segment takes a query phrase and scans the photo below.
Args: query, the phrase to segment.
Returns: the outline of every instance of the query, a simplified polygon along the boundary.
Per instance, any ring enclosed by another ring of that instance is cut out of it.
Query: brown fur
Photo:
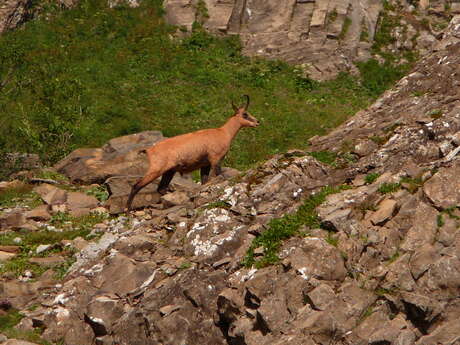
[[[235,113],[223,126],[219,128],[207,129],[181,135],[166,139],[158,143],[154,146],[146,150],[149,162],[149,167],[146,175],[134,185],[128,199],[127,208],[130,212],[133,198],[140,190],[158,177],[163,176],[157,190],[161,193],[165,192],[172,178],[176,172],[187,173],[201,168],[201,179],[202,185],[208,181],[208,176],[213,177],[219,174],[220,169],[219,164],[229,150],[232,141],[238,132],[243,127],[257,127],[260,123],[246,111],[249,104],[249,97],[247,96],[247,104],[243,107],[237,107],[232,103]]]

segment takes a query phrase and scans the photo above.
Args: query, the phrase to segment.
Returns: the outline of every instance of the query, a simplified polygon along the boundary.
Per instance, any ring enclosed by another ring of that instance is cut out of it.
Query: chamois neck
[[[232,117],[220,128],[223,130],[230,136],[230,140],[234,140],[233,139],[241,128],[241,125],[237,118]]]

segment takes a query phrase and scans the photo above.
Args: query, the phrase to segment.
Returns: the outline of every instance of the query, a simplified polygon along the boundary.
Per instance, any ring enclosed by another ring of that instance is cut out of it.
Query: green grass
[[[308,152],[308,156],[309,155],[313,157],[318,161],[328,165],[335,166],[338,155],[337,153],[329,151],[317,151],[315,152]]]
[[[379,186],[378,191],[382,194],[388,194],[393,193],[397,191],[401,188],[401,184],[399,183],[383,183]]]
[[[370,173],[366,175],[364,180],[366,184],[371,184],[377,180],[380,175],[379,173]]]
[[[10,188],[0,191],[0,207],[9,207],[17,205],[28,206],[32,208],[42,204],[41,198],[37,193],[33,192],[33,186],[31,185],[24,184],[17,187]]]
[[[109,9],[104,0],[82,0],[74,10],[52,12],[48,21],[43,18],[26,23],[21,29],[3,34],[0,38],[0,80],[7,78],[7,83],[0,94],[0,152],[11,151],[39,153],[45,164],[54,163],[75,148],[100,146],[111,138],[144,130],[161,130],[167,137],[204,128],[221,126],[232,113],[230,99],[241,102],[241,94],[251,95],[250,112],[260,120],[262,125],[256,129],[246,129],[239,134],[224,164],[240,169],[245,169],[273,154],[295,147],[306,147],[309,137],[324,134],[370,103],[374,96],[351,75],[342,74],[335,80],[319,83],[298,75],[295,69],[281,62],[241,56],[241,45],[237,37],[213,37],[198,29],[189,37],[180,40],[170,38],[175,29],[165,24],[161,16],[163,12],[160,0],[144,0],[139,8],[132,9],[124,7]]]
[[[271,220],[268,225],[268,229],[264,231],[261,235],[254,239],[250,247],[247,252],[243,263],[245,267],[250,267],[254,266],[260,268],[279,262],[278,251],[281,246],[283,241],[294,236],[303,236],[307,235],[299,230],[303,226],[310,228],[316,228],[320,227],[320,220],[314,209],[323,203],[328,195],[336,193],[351,187],[344,185],[336,187],[324,187],[322,190],[306,199],[302,205],[295,213],[286,215],[281,218]],[[254,250],[262,246],[264,254],[262,258],[256,259],[254,254]],[[338,244],[331,236],[329,241]]]

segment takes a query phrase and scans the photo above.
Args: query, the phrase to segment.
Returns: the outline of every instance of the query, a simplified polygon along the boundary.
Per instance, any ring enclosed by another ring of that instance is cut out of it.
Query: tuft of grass
[[[85,194],[93,196],[97,199],[101,202],[102,202],[106,201],[109,197],[109,193],[106,186],[104,185],[101,185],[93,187],[85,190]]]
[[[339,240],[337,236],[334,235],[330,232],[328,232],[328,234],[326,238],[325,239],[326,242],[335,247],[339,246],[338,245]]]
[[[443,216],[442,214],[438,214],[437,217],[437,227],[440,228],[444,226],[445,224],[445,219],[444,221]]]
[[[232,206],[231,205],[224,201],[214,201],[216,202],[212,202],[207,204],[202,208],[208,209],[219,208],[228,209]]]
[[[408,177],[402,177],[400,183],[412,194],[414,194],[419,188],[423,186],[423,181],[421,177],[410,178]]]
[[[398,251],[397,251],[389,258],[388,262],[389,264],[393,263],[400,257],[401,253]]]
[[[438,118],[442,117],[443,113],[441,109],[434,109],[430,111],[426,114],[429,116],[433,119],[435,120],[436,119],[440,119]]]
[[[316,228],[320,227],[320,220],[314,209],[323,203],[328,195],[340,192],[351,188],[345,184],[337,187],[332,187],[328,186],[321,189],[318,193],[311,195],[304,202],[295,213],[286,215],[281,218],[271,220],[267,229],[261,235],[254,239],[243,261],[244,266],[249,267],[253,266],[260,268],[277,263],[279,260],[277,253],[283,241],[294,236],[306,235],[300,231],[301,226],[305,226],[309,228]],[[263,247],[264,255],[256,260],[254,254],[254,250],[259,247]]]
[[[335,166],[338,154],[334,152],[328,151],[318,151],[314,152],[308,152],[307,154],[313,157],[318,161],[328,165]]]
[[[383,183],[379,186],[378,191],[382,194],[386,194],[393,193],[397,191],[401,188],[401,184],[399,183]]]
[[[380,175],[379,173],[370,173],[366,175],[364,180],[366,184],[371,184],[377,180]]]

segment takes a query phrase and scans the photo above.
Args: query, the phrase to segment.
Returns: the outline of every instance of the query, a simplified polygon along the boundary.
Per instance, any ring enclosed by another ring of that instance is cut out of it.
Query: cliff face
[[[451,14],[460,13],[460,4],[456,2],[434,1],[406,2],[371,0],[360,1],[356,0],[292,0],[288,1],[264,0],[229,0],[223,1],[165,0],[165,6],[168,21],[175,25],[183,26],[190,30],[194,21],[201,21],[209,31],[240,35],[244,46],[244,52],[251,56],[261,56],[284,60],[293,64],[300,64],[312,78],[322,80],[334,77],[340,71],[355,71],[354,63],[367,60],[372,57],[380,59],[386,54],[391,54],[404,59],[405,52],[417,52],[423,55],[430,50],[440,37],[439,30],[447,24]]]
[[[296,151],[277,156],[239,178],[217,182],[198,189],[181,185],[159,206],[106,222],[103,238],[80,251],[63,284],[42,286],[39,294],[32,294],[26,282],[2,281],[2,296],[28,316],[21,323],[44,329],[44,338],[53,341],[64,339],[64,344],[189,344],[325,344],[396,344],[400,345],[457,344],[459,335],[460,224],[460,19],[458,15],[451,22],[443,40],[434,48],[435,52],[422,59],[412,72],[371,106],[328,135],[312,139],[312,154]],[[242,263],[270,262],[275,251],[280,262],[263,268],[243,267]],[[326,151],[338,157],[333,165],[326,165],[314,159]],[[295,214],[276,222],[269,222],[287,213]],[[343,185],[334,191],[326,185]],[[300,227],[289,235],[286,230]]]

